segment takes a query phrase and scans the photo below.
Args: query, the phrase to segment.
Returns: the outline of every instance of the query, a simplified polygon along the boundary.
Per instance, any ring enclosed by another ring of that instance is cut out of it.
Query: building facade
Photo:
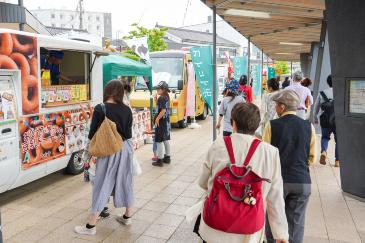
[[[31,10],[32,14],[43,23],[46,27],[64,28],[73,29],[80,29],[85,30],[91,34],[95,34],[102,37],[112,38],[112,28],[111,13],[93,12],[84,11],[82,15],[82,25],[80,25],[80,13],[77,11],[69,10],[47,9],[38,9],[36,10]]]

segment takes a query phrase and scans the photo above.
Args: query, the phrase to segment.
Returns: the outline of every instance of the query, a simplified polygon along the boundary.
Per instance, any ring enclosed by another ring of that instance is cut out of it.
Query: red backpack
[[[256,139],[252,142],[245,160],[243,166],[235,166],[235,161],[231,137],[223,137],[227,148],[231,163],[217,173],[214,178],[212,190],[204,205],[203,215],[203,219],[206,224],[212,228],[228,233],[243,234],[253,234],[263,228],[265,219],[264,206],[262,195],[262,181],[272,182],[270,180],[262,178],[255,174],[249,164],[250,161],[261,141]]]

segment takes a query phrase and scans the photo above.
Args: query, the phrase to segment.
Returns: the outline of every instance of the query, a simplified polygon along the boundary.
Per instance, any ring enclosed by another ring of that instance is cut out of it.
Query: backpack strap
[[[250,147],[247,155],[243,164],[245,166],[247,166],[249,163],[251,159],[257,148],[261,142],[259,139],[254,139]]]
[[[330,101],[327,96],[324,92],[325,91],[321,91],[320,94],[323,98],[325,102],[329,102]]]
[[[235,164],[235,158],[233,150],[232,141],[230,136],[224,136],[224,140],[227,150],[227,151],[229,155],[231,164]]]
[[[105,117],[106,115],[106,107],[104,103],[101,103],[100,105],[102,109],[102,111]]]

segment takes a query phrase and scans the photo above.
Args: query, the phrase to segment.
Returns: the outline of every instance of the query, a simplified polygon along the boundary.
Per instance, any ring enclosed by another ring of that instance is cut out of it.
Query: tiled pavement
[[[20,242],[54,243],[63,242],[150,242],[198,242],[198,238],[192,233],[192,226],[184,222],[184,213],[187,208],[197,202],[203,193],[195,183],[199,174],[200,163],[211,142],[211,119],[202,123],[202,128],[198,130],[174,130],[172,140],[173,161],[171,165],[160,168],[153,168],[150,163],[151,151],[151,146],[147,145],[138,150],[138,157],[142,165],[143,174],[136,179],[135,186],[137,202],[132,226],[123,226],[116,222],[115,216],[97,223],[97,236],[79,236],[73,233],[73,226],[86,222],[90,203],[91,189],[90,185],[82,181],[82,176],[69,176],[59,172],[27,185],[0,195],[1,214],[3,222],[5,243]],[[326,242],[365,242],[365,204],[343,195],[340,188],[339,170],[331,166],[322,166],[317,164],[311,168],[313,183],[311,201],[308,209],[305,236],[305,242],[321,243]],[[111,209],[113,215],[121,214],[120,210]]]

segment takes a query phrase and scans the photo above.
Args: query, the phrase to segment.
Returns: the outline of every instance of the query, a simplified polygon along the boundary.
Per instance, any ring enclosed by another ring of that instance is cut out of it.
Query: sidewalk
[[[4,231],[5,242],[38,242],[42,243],[75,242],[177,242],[198,242],[198,238],[192,233],[192,227],[184,221],[184,211],[198,201],[204,192],[197,186],[196,181],[200,171],[200,165],[211,142],[211,119],[201,123],[203,128],[196,130],[185,129],[173,131],[171,147],[173,152],[171,165],[157,168],[151,166],[151,145],[143,146],[137,153],[142,165],[143,174],[136,179],[135,187],[136,195],[136,209],[131,226],[121,226],[115,219],[115,215],[121,214],[121,211],[110,208],[113,216],[98,223],[96,236],[80,236],[73,233],[74,226],[85,223],[90,205],[91,189],[89,183],[84,183],[82,175],[78,176],[70,176],[56,173],[35,182],[1,195],[0,202],[2,209],[2,220]],[[311,168],[313,181],[312,194],[307,215],[305,242],[358,242],[365,241],[365,204],[344,196],[341,191],[340,186],[339,169],[328,165],[324,166],[317,164]]]

